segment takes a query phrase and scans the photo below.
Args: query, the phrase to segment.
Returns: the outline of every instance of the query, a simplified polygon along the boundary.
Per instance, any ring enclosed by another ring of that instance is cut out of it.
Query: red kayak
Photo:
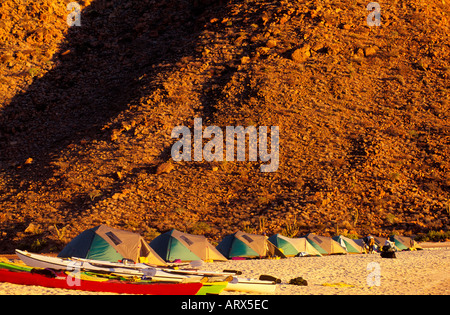
[[[29,272],[23,272],[11,271],[4,269],[0,269],[0,282],[5,282],[22,285],[33,285],[54,288],[99,292],[106,292],[126,294],[159,295],[194,295],[202,288],[202,283],[153,283],[139,284],[115,280],[111,280],[103,282],[92,281],[68,278],[65,274],[53,278],[38,274],[34,274]]]

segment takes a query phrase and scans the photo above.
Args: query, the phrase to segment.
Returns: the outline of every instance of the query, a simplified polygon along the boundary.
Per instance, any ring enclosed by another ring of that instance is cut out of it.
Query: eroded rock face
[[[87,228],[102,223],[138,231],[149,238],[169,228],[205,233],[215,239],[239,229],[270,233],[286,230],[332,234],[343,231],[362,234],[414,233],[448,229],[450,178],[448,68],[448,8],[439,1],[428,1],[426,5],[408,1],[381,4],[381,27],[368,27],[366,3],[337,1],[223,1],[141,0],[81,1],[81,26],[67,26],[67,2],[48,0],[26,3],[4,0],[0,8],[0,251],[9,251],[18,245],[53,250]],[[203,126],[280,126],[280,165],[275,173],[260,173],[260,161],[171,162],[170,149],[175,140],[170,135],[175,126],[183,125],[191,128],[194,117],[203,117]],[[25,232],[30,225],[40,229]]]

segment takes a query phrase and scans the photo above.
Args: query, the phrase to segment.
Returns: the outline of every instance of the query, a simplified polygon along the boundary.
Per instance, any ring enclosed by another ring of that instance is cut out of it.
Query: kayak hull
[[[5,282],[22,285],[32,285],[52,288],[87,291],[94,292],[103,292],[125,294],[160,295],[196,295],[202,286],[202,283],[184,283],[176,284],[160,283],[140,284],[121,281],[111,281],[101,282],[76,279],[67,276],[63,276],[55,278],[51,278],[38,274],[20,271],[12,271],[4,269],[0,269],[0,282]]]
[[[72,271],[76,270],[101,275],[109,275],[113,277],[119,276],[127,278],[139,278],[142,280],[149,280],[153,283],[171,283],[176,284],[181,283],[216,282],[226,281],[228,283],[224,289],[226,291],[237,291],[251,293],[273,294],[278,286],[272,281],[249,279],[233,276],[235,272],[218,272],[198,270],[180,269],[176,270],[165,268],[156,268],[143,264],[134,264],[126,265],[119,263],[92,260],[75,258],[69,259],[64,259],[25,252],[16,249],[16,253],[25,264],[32,267],[68,271]],[[209,286],[205,287],[201,290],[200,294],[209,294],[217,289],[220,293],[219,287]],[[102,278],[90,282],[100,282],[105,283]],[[147,283],[150,281],[141,281]]]
[[[20,250],[16,250],[16,253],[21,260],[27,265],[31,267],[66,271],[81,270],[98,273],[111,274],[126,277],[150,277],[152,281],[181,283],[200,282],[204,276],[203,274],[186,271],[187,272],[181,272],[180,270],[172,272],[166,269],[154,268],[144,264],[135,264],[125,265],[125,264],[75,258],[69,259],[64,259],[26,252]]]
[[[0,268],[7,269],[13,271],[20,271],[29,272],[34,268],[27,266],[25,266],[17,264],[12,263],[0,262]]]

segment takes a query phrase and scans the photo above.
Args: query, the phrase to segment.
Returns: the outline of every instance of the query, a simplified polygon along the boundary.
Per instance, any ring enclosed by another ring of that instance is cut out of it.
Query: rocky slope
[[[422,233],[431,230],[448,230],[450,209],[449,6],[443,0],[381,2],[381,27],[368,27],[366,1],[312,1],[114,0],[78,1],[82,10],[81,26],[68,27],[66,6],[70,1],[44,0],[30,3],[19,0],[4,0],[0,5],[0,251],[9,252],[15,247],[54,251],[83,230],[102,223],[139,232],[148,239],[170,228],[203,234],[215,240],[238,229],[268,233],[281,232],[292,235],[314,232],[325,234],[347,233],[356,234]],[[195,117],[202,117],[204,126],[280,126],[280,165],[275,173],[260,173],[261,162],[208,161],[175,162],[171,159],[172,129],[180,124],[192,128]]]

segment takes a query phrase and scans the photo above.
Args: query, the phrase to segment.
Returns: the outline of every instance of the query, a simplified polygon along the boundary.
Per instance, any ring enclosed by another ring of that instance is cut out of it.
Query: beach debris
[[[282,281],[282,280],[273,276],[269,275],[260,275],[259,280],[273,281],[273,282],[277,283],[281,283]]]
[[[380,255],[383,258],[396,258],[395,251],[396,253],[397,249],[395,246],[394,242],[390,241],[391,240],[386,240],[381,252]]]
[[[308,286],[308,284],[307,280],[306,280],[302,277],[298,277],[291,279],[289,282],[289,284],[293,285],[302,286]]]

